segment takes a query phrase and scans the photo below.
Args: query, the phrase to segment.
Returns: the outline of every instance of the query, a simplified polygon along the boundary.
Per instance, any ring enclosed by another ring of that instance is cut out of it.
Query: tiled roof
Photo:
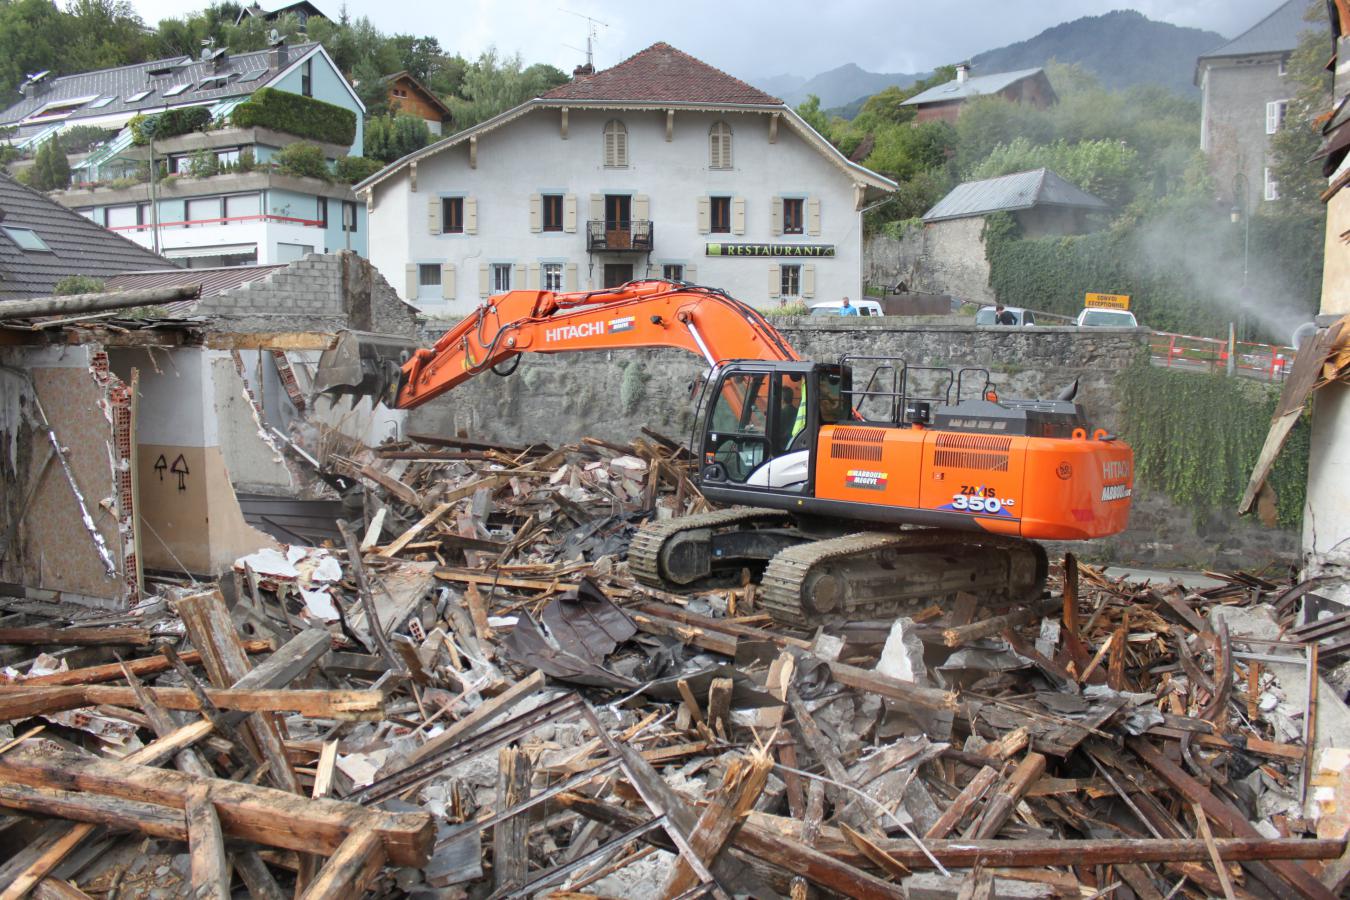
[[[83,118],[112,116],[140,111],[159,111],[165,108],[205,103],[248,94],[267,84],[287,67],[319,45],[311,43],[288,48],[286,63],[272,66],[270,50],[232,54],[218,70],[215,61],[182,57],[154,61],[58,77],[40,94],[29,89],[30,95],[0,113],[0,125],[15,124],[54,101],[91,98],[64,119],[41,120],[21,127],[19,136],[23,137],[54,122],[76,123]],[[211,88],[208,79],[227,78],[226,83]],[[189,85],[187,89],[171,95],[165,93],[180,85]],[[148,90],[148,95],[134,101],[126,99]],[[168,74],[151,76],[150,71],[170,69]],[[107,104],[95,107],[102,99],[111,99]]]
[[[83,275],[102,278],[126,271],[153,269],[174,269],[170,261],[64,207],[40,193],[19,184],[8,176],[0,175],[0,210],[5,215],[0,222],[0,301],[50,295],[56,283],[66,276]],[[52,251],[23,250],[3,228],[31,229]]]
[[[602,101],[623,102],[734,104],[770,106],[782,105],[782,101],[661,41],[612,67],[588,76],[583,76],[541,95],[542,100]]]
[[[995,212],[1023,210],[1038,206],[1056,206],[1098,211],[1109,209],[1103,201],[1083,191],[1048,169],[1042,168],[985,180],[966,182],[957,186],[923,216],[924,223],[987,215]]]
[[[966,99],[980,95],[995,94],[1024,79],[1035,76],[1043,71],[1040,67],[1029,69],[969,77],[963,82],[955,79],[928,89],[904,101],[901,105],[914,105],[945,102]]]
[[[1307,0],[1288,0],[1249,29],[1226,43],[1204,54],[1200,58],[1244,56],[1293,51],[1297,46],[1301,31],[1314,28],[1313,24],[1304,20],[1303,16],[1309,5]]]

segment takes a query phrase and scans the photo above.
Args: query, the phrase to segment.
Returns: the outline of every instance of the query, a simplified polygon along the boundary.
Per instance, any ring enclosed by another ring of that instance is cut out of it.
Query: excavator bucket
[[[335,398],[344,395],[350,396],[353,406],[360,398],[369,397],[393,408],[401,384],[402,366],[418,345],[410,339],[395,335],[346,330],[339,333],[335,343],[321,354],[313,386],[314,391]]]

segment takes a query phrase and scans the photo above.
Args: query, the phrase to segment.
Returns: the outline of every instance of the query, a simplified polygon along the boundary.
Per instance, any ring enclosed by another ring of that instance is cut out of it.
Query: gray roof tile
[[[1246,31],[1222,45],[1202,55],[1199,60],[1217,57],[1245,56],[1292,51],[1297,47],[1299,36],[1302,31],[1313,29],[1314,25],[1302,18],[1309,5],[1307,0],[1288,0]]]
[[[965,182],[957,186],[922,217],[925,223],[986,215],[1001,211],[1015,211],[1040,206],[1056,206],[1105,211],[1109,206],[1101,200],[1081,190],[1050,170],[1042,168],[985,180]]]
[[[58,77],[41,93],[26,97],[0,113],[0,125],[13,125],[54,101],[90,97],[89,101],[62,120],[40,121],[20,127],[19,137],[26,137],[56,121],[76,123],[82,118],[111,116],[142,111],[149,113],[163,110],[167,106],[199,105],[250,94],[317,46],[311,43],[288,48],[287,62],[280,66],[271,65],[270,50],[230,54],[227,62],[218,71],[213,61],[183,57],[165,59]],[[228,83],[203,90],[196,89],[208,78],[233,75]],[[184,84],[191,85],[188,89],[168,97],[165,92]],[[132,103],[126,99],[148,89],[149,94]],[[150,71],[172,68],[169,74],[150,76]],[[92,104],[109,97],[113,98],[108,104],[94,108]]]
[[[0,175],[0,209],[4,215],[1,227],[32,229],[53,252],[22,250],[4,231],[0,229],[0,301],[50,295],[56,283],[66,276],[81,275],[104,278],[122,272],[151,269],[174,269],[173,263],[126,238],[98,225],[38,192],[21,185],[8,176]]]
[[[1043,71],[1040,67],[1036,68],[969,77],[963,82],[956,79],[928,89],[904,101],[901,105],[914,105],[945,102],[970,98],[976,96],[994,94],[1026,78],[1032,77]]]

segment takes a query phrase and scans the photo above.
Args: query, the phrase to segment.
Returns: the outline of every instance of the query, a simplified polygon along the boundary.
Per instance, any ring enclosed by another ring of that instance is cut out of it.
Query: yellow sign
[[[1131,295],[1087,292],[1085,296],[1085,307],[1092,308],[1100,308],[1128,310],[1130,305]]]

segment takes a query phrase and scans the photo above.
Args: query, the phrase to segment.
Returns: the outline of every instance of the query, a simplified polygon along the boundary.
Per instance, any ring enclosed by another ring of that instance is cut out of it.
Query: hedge
[[[335,174],[336,180],[349,184],[354,184],[364,180],[384,168],[384,163],[378,160],[360,156],[349,156],[336,159]]]
[[[1133,308],[1141,324],[1155,330],[1226,339],[1230,321],[1239,324],[1239,338],[1286,344],[1294,327],[1314,316],[1320,301],[1323,220],[1319,217],[1269,214],[1251,216],[1247,284],[1243,285],[1244,227],[1229,221],[1228,209],[1201,208],[1165,209],[1108,230],[1077,236],[1022,239],[1010,215],[998,214],[987,219],[985,238],[990,267],[989,283],[999,303],[1072,316],[1082,309],[1085,292],[1125,293],[1134,296]]]
[[[148,144],[151,138],[162,139],[203,129],[211,120],[210,110],[202,105],[168,110],[156,115],[134,117],[130,124],[134,143],[138,145]]]
[[[1135,452],[1136,477],[1165,493],[1179,505],[1194,509],[1199,520],[1211,512],[1233,514],[1263,446],[1279,394],[1279,387],[1247,378],[1170,370],[1141,363],[1126,371],[1118,383],[1124,402],[1123,436]],[[1285,528],[1296,528],[1301,521],[1306,489],[1310,429],[1306,417],[1295,426],[1267,481],[1275,495],[1278,525]]]
[[[355,140],[357,120],[355,112],[339,106],[297,94],[272,88],[262,88],[233,110],[231,122],[238,127],[266,127],[307,139],[349,147]]]

